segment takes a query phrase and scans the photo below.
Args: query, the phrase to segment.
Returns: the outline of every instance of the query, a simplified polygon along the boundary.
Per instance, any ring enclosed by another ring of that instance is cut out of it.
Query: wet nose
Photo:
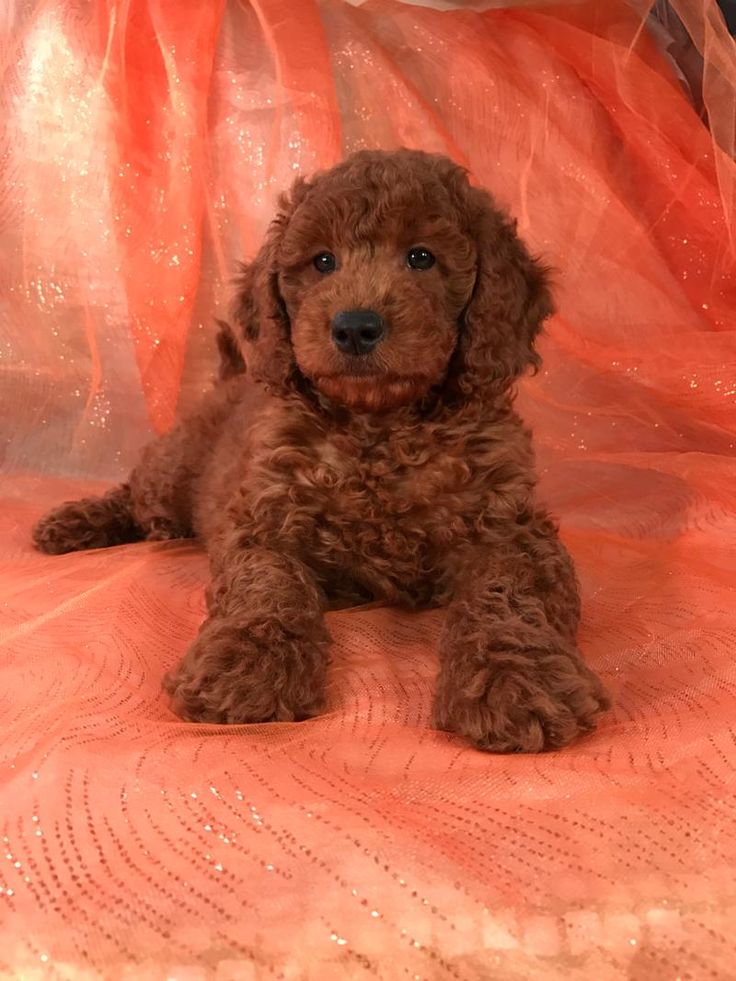
[[[331,324],[333,341],[338,350],[346,354],[359,356],[367,354],[375,348],[385,334],[385,325],[383,320],[375,311],[364,309],[357,309],[340,312],[333,317]]]

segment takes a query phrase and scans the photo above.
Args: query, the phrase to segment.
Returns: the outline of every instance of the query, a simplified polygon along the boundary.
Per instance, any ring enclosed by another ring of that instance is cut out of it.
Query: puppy
[[[43,518],[33,531],[36,547],[50,553],[196,535],[206,545],[212,565],[207,617],[195,642],[166,684],[176,711],[188,720],[219,724],[309,719],[323,708],[329,643],[324,610],[376,600],[408,608],[447,607],[433,711],[434,724],[492,752],[535,751],[562,746],[592,727],[609,701],[599,680],[584,662],[575,643],[580,609],[575,570],[548,514],[537,504],[531,440],[511,406],[513,385],[526,369],[538,365],[533,341],[553,308],[546,271],[531,256],[489,194],[469,184],[465,171],[444,157],[403,150],[359,152],[330,170],[296,182],[269,228],[259,254],[239,275],[233,330],[220,326],[221,377],[195,413],[146,449],[127,482],[100,497],[66,504]]]

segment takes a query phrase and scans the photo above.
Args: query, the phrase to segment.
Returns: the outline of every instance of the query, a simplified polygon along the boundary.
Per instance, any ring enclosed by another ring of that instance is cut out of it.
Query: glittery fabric
[[[734,50],[711,3],[679,1],[674,5],[705,59],[704,96],[710,131],[697,117],[634,6],[609,0],[557,7],[441,10],[383,0],[353,5],[337,0],[182,3],[178,0],[6,2],[1,9],[0,178],[0,434],[3,453],[0,528],[0,977],[240,979],[714,979],[734,977],[736,908],[735,436]],[[559,310],[543,344],[545,371],[525,384],[519,405],[536,432],[542,486],[579,565],[586,607],[581,643],[617,699],[597,734],[558,754],[490,758],[427,726],[440,616],[368,609],[331,615],[334,651],[328,713],[308,723],[225,728],[184,725],[169,713],[159,682],[194,636],[204,610],[205,558],[194,544],[149,545],[49,559],[31,552],[28,528],[43,508],[122,476],[141,444],[198,395],[212,369],[212,313],[222,307],[234,258],[253,253],[281,186],[356,147],[402,143],[451,153],[514,210],[524,236],[557,267]]]

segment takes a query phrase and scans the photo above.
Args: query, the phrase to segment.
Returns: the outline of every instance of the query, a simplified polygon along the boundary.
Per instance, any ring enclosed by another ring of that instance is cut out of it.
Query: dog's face
[[[279,253],[279,288],[289,317],[291,341],[298,368],[317,390],[338,402],[356,409],[377,410],[419,400],[444,380],[457,342],[462,313],[469,302],[477,271],[474,241],[462,228],[446,191],[437,183],[424,188],[410,184],[397,173],[396,180],[380,188],[358,191],[348,180],[336,182],[319,196],[318,206],[309,199],[297,207],[286,228]]]
[[[416,402],[448,385],[471,394],[483,374],[506,387],[533,358],[532,338],[550,308],[543,270],[532,261],[515,235],[514,229],[483,192],[469,186],[463,170],[446,159],[414,151],[362,152],[310,182],[298,182],[270,231],[260,255],[244,274],[237,314],[246,337],[246,359],[258,377],[272,384],[301,375],[317,393],[356,411],[381,411]]]

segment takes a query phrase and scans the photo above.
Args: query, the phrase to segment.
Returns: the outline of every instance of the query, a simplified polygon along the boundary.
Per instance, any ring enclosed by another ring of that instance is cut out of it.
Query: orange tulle
[[[470,4],[324,0],[183,3],[179,0],[8,0],[0,16],[0,428],[3,459],[0,522],[0,977],[250,979],[729,978],[736,963],[736,618],[736,435],[735,50],[713,0],[671,0],[704,65],[699,116],[647,20],[648,2]],[[223,728],[186,725],[171,716],[159,682],[195,634],[204,611],[205,557],[194,544],[149,544],[51,559],[32,553],[28,528],[46,506],[123,476],[142,444],[197,398],[214,367],[212,316],[224,309],[235,260],[253,254],[278,194],[294,178],[359,147],[403,144],[450,153],[514,212],[525,237],[555,267],[559,309],[542,344],[545,370],[525,383],[518,403],[535,432],[544,494],[578,563],[584,592],[583,649],[612,688],[617,705],[596,734],[560,753],[536,757],[488,757],[427,726],[440,615],[368,609],[331,615],[334,652],[328,713],[305,724]]]

